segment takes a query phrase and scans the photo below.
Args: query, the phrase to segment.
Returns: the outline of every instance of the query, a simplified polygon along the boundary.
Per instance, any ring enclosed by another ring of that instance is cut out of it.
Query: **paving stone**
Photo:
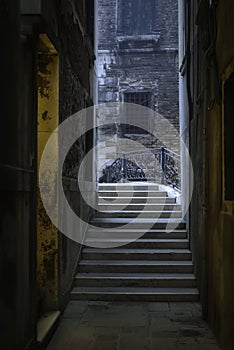
[[[217,345],[213,344],[206,344],[188,343],[186,344],[178,344],[178,350],[219,350],[219,346],[218,348]]]
[[[160,319],[161,318],[166,318],[170,319],[170,318],[169,314],[170,315],[168,311],[157,311],[157,312],[155,311],[151,312],[153,311],[149,311],[149,315],[154,314],[156,318]]]
[[[198,345],[198,342],[197,337],[186,337],[178,336],[178,338],[177,343],[181,345],[186,344],[194,344]]]
[[[151,342],[151,350],[178,350],[178,345],[175,341],[175,339],[173,339],[170,341],[169,342],[167,338],[160,339],[156,338],[153,338]]]
[[[204,329],[200,328],[201,329],[197,328],[193,328],[192,327],[188,328],[184,328],[180,329],[179,334],[179,336],[186,338],[195,338],[203,336],[205,332]]]
[[[142,350],[149,350],[150,348],[150,342],[149,337],[147,337],[137,336],[137,334],[129,333],[121,333],[120,338],[119,346],[119,350],[133,350],[137,349]]]
[[[113,305],[112,304],[111,302],[95,301],[89,301],[88,304],[88,308],[91,309],[96,310],[94,309],[99,310],[101,309],[106,310],[111,309],[109,308]]]
[[[98,312],[99,311],[93,311],[89,310],[82,318],[80,322],[80,325],[84,326],[95,327],[106,327],[111,326],[109,327],[116,326],[116,316],[118,319],[119,315],[117,313],[115,318],[115,314],[108,314],[102,311]]]
[[[191,319],[181,320],[172,320],[174,324],[178,324],[180,328],[187,327],[196,327],[194,328],[198,327],[198,328],[200,327],[207,328],[207,324],[206,326],[201,319],[195,319],[192,317]]]
[[[115,327],[111,328],[113,327],[97,327],[93,329],[93,333],[95,337],[103,337],[108,339],[110,337],[117,337],[119,336],[121,332],[121,328]]]
[[[149,327],[145,326],[147,327],[125,327],[121,328],[121,336],[126,336],[124,335],[133,336],[138,339],[140,337],[150,337],[150,331]]]
[[[55,334],[50,343],[47,349],[50,350],[61,350],[68,349],[71,343],[71,342],[77,331],[78,321],[73,319],[62,319],[62,320],[57,329]]]
[[[123,313],[127,312],[128,306],[126,303],[118,302],[113,302],[111,303],[109,308],[110,312],[117,312],[121,313],[125,314]]]
[[[187,323],[185,322],[192,320],[193,316],[191,311],[186,310],[182,311],[182,310],[180,311],[172,312],[171,311],[169,315],[168,315],[172,321],[178,321]]]
[[[219,350],[212,332],[205,321],[198,317],[199,307],[193,303],[163,303],[111,302],[86,302],[74,301],[68,305],[63,317],[61,317],[60,324],[49,345],[47,350],[75,350],[79,349],[92,350]],[[193,318],[193,312],[196,312],[196,319]]]
[[[76,334],[73,337],[70,343],[71,350],[72,348],[76,349],[79,344],[79,349],[90,349],[92,344],[94,340],[94,331],[96,330],[89,327],[80,327],[76,330]]]
[[[137,312],[142,313],[147,313],[148,311],[148,303],[138,303],[132,302],[128,304],[127,303],[126,310],[129,313],[133,313]]]
[[[147,313],[140,313],[134,312],[130,313],[112,312],[104,312],[100,311],[102,312],[88,312],[82,317],[81,322],[82,325],[86,325],[98,327],[111,327],[136,326],[134,327],[145,326],[147,323]]]
[[[155,330],[151,332],[151,337],[154,338],[158,339],[162,338],[175,340],[176,342],[178,334],[177,331],[169,330]]]
[[[205,336],[203,337],[200,338],[200,337],[197,338],[197,342],[203,344],[215,344],[217,343],[215,338],[211,337],[213,338],[210,338]]]
[[[156,303],[149,303],[149,309],[150,313],[152,310],[152,312],[154,311],[158,312],[159,311],[169,311],[169,303],[167,302],[160,302]]]
[[[143,313],[134,312],[130,313],[129,313],[124,316],[125,315],[120,316],[123,318],[122,323],[125,327],[143,327],[147,325],[148,323],[148,317],[147,313]]]
[[[150,321],[151,329],[154,330],[160,331],[167,330],[173,330],[175,329],[173,323],[170,319],[171,318],[166,317],[162,318],[163,317],[158,317],[157,313],[151,313],[150,316]]]
[[[65,318],[73,318],[77,319],[81,318],[82,315],[86,309],[88,305],[88,303],[82,302],[77,302],[71,301],[68,305],[62,317]]]
[[[119,346],[119,336],[115,336],[111,335],[107,334],[101,335],[96,336],[93,341],[89,349],[92,350],[118,350]],[[85,347],[81,347],[81,349],[88,349]]]
[[[196,310],[201,312],[201,305],[199,303],[193,302],[169,302],[169,306],[170,310],[176,311],[180,310],[184,311],[186,310],[190,311],[192,310]]]

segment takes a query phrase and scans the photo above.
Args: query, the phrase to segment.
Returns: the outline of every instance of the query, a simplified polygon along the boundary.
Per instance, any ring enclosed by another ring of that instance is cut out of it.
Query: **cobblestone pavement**
[[[113,302],[93,302],[71,301],[61,319],[59,326],[55,334],[46,350],[158,350],[219,350],[213,335],[207,324],[201,319],[201,307],[199,303],[159,303]]]

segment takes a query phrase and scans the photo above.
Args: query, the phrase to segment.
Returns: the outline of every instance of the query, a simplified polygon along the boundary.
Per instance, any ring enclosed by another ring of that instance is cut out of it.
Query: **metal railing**
[[[145,151],[135,151],[123,153],[110,165],[103,170],[103,176],[99,180],[99,182],[106,182],[110,183],[113,182],[136,181],[150,181],[164,184],[179,190],[181,189],[181,167],[180,156],[174,152],[164,147],[154,148]]]

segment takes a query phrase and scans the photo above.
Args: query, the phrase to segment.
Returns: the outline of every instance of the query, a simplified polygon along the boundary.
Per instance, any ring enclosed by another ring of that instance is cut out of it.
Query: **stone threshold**
[[[58,311],[51,311],[47,312],[38,320],[37,327],[37,348],[40,349],[45,349],[54,333],[58,325],[61,312],[57,310]]]

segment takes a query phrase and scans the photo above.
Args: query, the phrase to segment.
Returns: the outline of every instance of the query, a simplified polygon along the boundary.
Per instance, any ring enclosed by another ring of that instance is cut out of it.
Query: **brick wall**
[[[99,0],[99,57],[99,103],[123,101],[123,96],[125,91],[151,91],[153,98],[153,109],[165,118],[167,118],[179,131],[178,73],[178,5],[176,0],[170,0],[166,2],[156,1],[155,6],[151,5],[154,12],[152,21],[154,28],[153,32],[148,35],[141,36],[137,35],[133,37],[126,37],[120,27],[121,19],[120,14],[125,12],[125,6],[128,11],[131,7],[128,2],[119,0],[111,1],[103,0]],[[107,141],[116,137],[116,127],[101,127],[98,133],[99,141]],[[100,171],[103,165],[109,158],[114,159],[115,155],[112,148],[111,156],[108,149],[102,150],[102,154],[99,158],[98,165]],[[157,139],[151,137],[141,136],[141,140],[146,146],[153,147],[157,147],[159,143]],[[178,140],[171,140],[171,147],[174,151],[179,152],[179,147]],[[118,121],[115,115],[112,119],[111,113],[108,120],[110,123]],[[149,7],[150,0],[147,3]],[[123,9],[121,13],[121,5]]]

